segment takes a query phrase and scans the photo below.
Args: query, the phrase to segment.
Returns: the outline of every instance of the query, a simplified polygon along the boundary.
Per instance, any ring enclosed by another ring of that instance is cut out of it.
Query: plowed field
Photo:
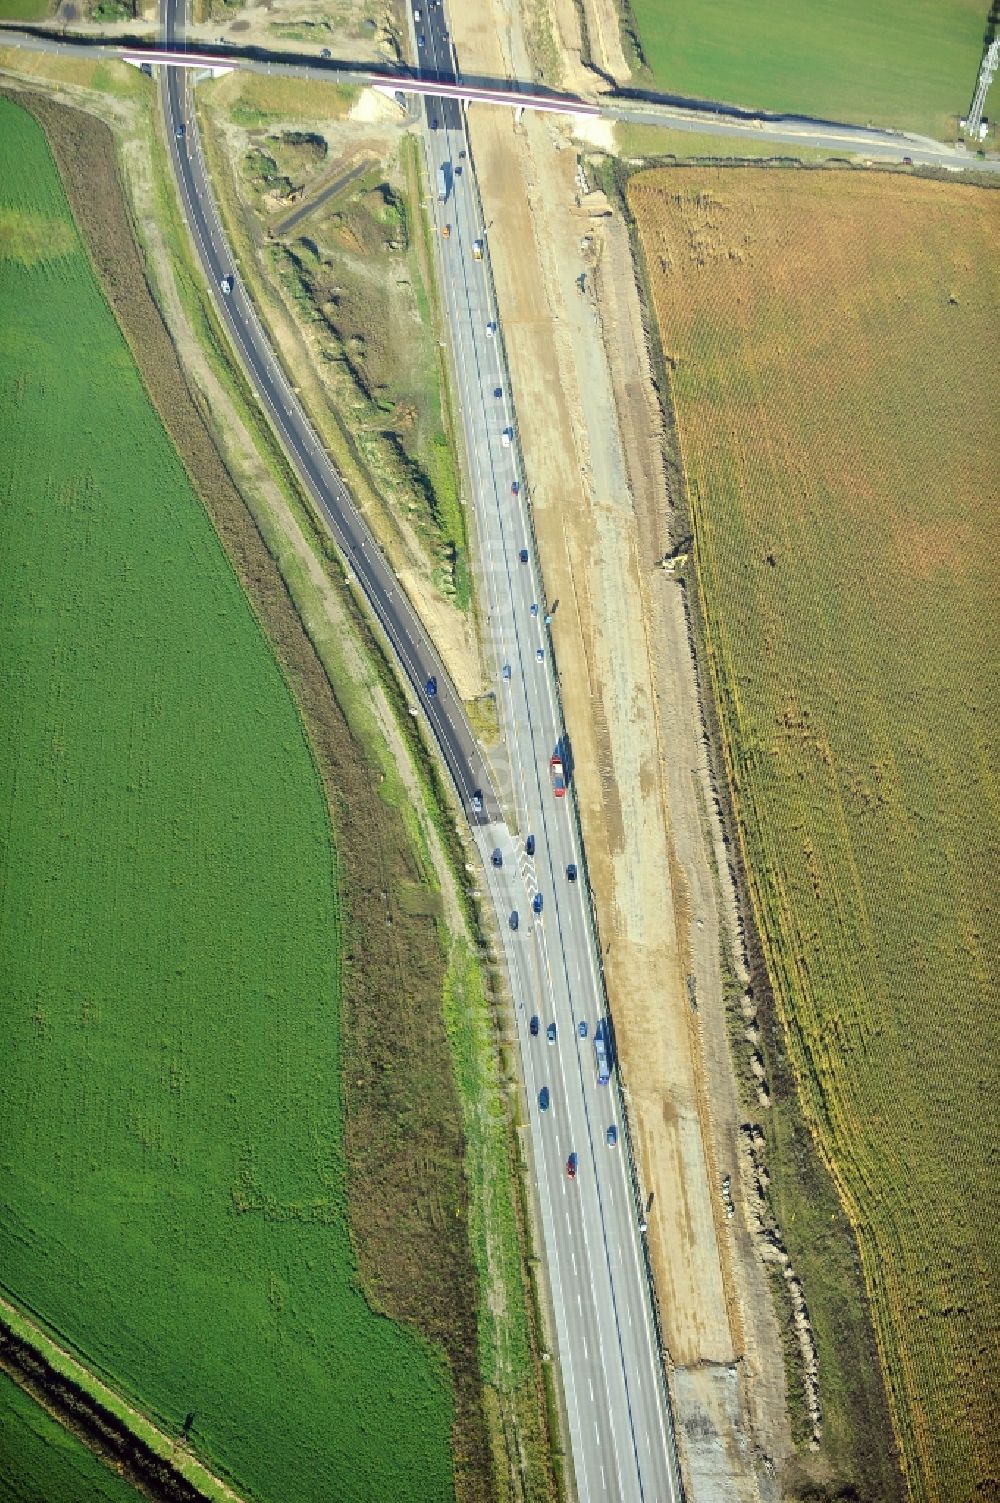
[[[711,664],[757,915],[807,1114],[855,1226],[912,1496],[952,1503],[988,1496],[998,1485],[996,1354],[1000,1345],[995,1201],[1000,1047],[995,880],[1000,840],[994,730],[997,695],[997,462],[993,405],[1000,375],[996,246],[1000,197],[962,186],[856,174],[675,169],[640,175],[629,185],[675,400]]]

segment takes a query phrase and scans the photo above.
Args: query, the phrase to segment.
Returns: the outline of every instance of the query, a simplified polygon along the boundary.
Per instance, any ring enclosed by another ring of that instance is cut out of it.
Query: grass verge
[[[380,857],[378,896],[369,888],[372,910],[392,933],[387,962],[399,981],[400,929],[409,925],[424,955],[443,944],[437,901],[419,897],[436,886],[421,818],[371,713],[371,694],[385,694],[422,787],[421,805],[425,807],[455,876],[458,893],[471,933],[480,935],[480,916],[462,886],[465,856],[436,767],[407,712],[406,698],[352,591],[345,585],[338,566],[328,561],[329,544],[313,530],[310,510],[291,482],[283,459],[268,431],[254,421],[250,400],[237,371],[230,369],[224,343],[202,289],[188,269],[186,250],[170,201],[163,203],[161,222],[168,227],[168,241],[185,308],[200,332],[207,335],[210,366],[251,428],[264,469],[279,485],[308,545],[305,556],[291,548],[279,522],[250,487],[246,495],[260,533],[279,569],[328,679],[336,685],[336,705],[346,718],[355,751],[352,758],[380,770],[367,774],[381,806],[404,823],[413,855],[391,887],[385,888],[386,860]],[[501,1380],[486,1356],[493,1346],[518,1347],[505,1331],[509,1322],[520,1330],[521,1353],[525,1328],[534,1339],[535,1323],[524,1312],[523,1274],[499,1301],[499,1314],[490,1316],[498,1332],[476,1357],[490,1390],[485,1399],[491,1427],[500,1431],[502,1444],[496,1449],[508,1468],[514,1496],[549,1498],[552,1486],[540,1393],[542,1388],[536,1349],[529,1350],[529,1370],[509,1364],[500,1390],[492,1386]],[[493,1158],[478,1157],[466,1173],[473,1207],[485,1181],[493,1183],[494,1193],[475,1213],[487,1228],[490,1268],[479,1265],[481,1297],[490,1289],[492,1299],[512,1272],[509,1203],[501,1182],[509,1182],[513,1157],[509,1123],[506,1140],[497,1117],[483,1143]],[[440,1103],[446,1097],[451,1060],[437,1056],[428,1043],[440,1027],[440,990],[428,985],[422,993],[427,1010],[426,1029],[408,1030],[393,1068],[409,1069],[409,1089],[421,1092],[428,1062],[435,1071],[433,1098]],[[414,1278],[413,1267],[394,1271],[391,1259],[402,1251],[394,1245],[388,1254],[389,1268],[375,1266],[370,1295],[377,1305],[392,1304],[394,1288],[402,1301],[413,1300],[413,1289],[399,1291],[399,1285]],[[476,1010],[486,1008],[487,1019],[496,1011],[496,1001],[488,1006],[463,962],[460,983],[449,969],[448,996],[461,995],[460,1009],[468,1027],[485,1025],[482,1017],[476,1025]],[[490,1471],[475,1454],[475,1414],[458,1451],[469,1483],[464,1495],[477,1496]],[[495,1074],[495,1063],[483,1052],[477,1058],[482,1080],[459,1094],[465,1119],[475,1114]],[[409,1248],[419,1248],[416,1288],[421,1278],[439,1280],[441,1264],[427,1259],[427,1249],[419,1246],[421,1208],[415,1208]],[[310,563],[322,561],[327,571],[324,588],[333,587],[349,628],[331,622]],[[353,636],[364,644],[368,668],[359,674],[357,657],[344,652]],[[409,986],[409,966],[400,985],[385,988],[387,1003],[399,1004]],[[357,1124],[372,1111],[370,1081],[365,1091],[358,1090]],[[363,1274],[370,1259],[377,1263],[385,1249],[376,1240],[360,1254]],[[338,802],[339,818],[346,807],[364,811],[365,803],[354,793]],[[461,1208],[466,1190],[452,1178],[451,1205]],[[465,1336],[465,1395],[474,1388]],[[352,1079],[345,1065],[345,1097],[351,1114]],[[213,516],[229,547],[229,521],[220,520],[213,507]],[[523,1249],[524,1218],[515,1210],[514,1221]],[[397,1221],[385,1234],[395,1244],[400,1225]],[[496,1263],[497,1248],[507,1248],[506,1262]],[[459,1242],[465,1234],[461,1215],[455,1232]],[[506,1229],[498,1231],[491,1226],[497,1213]],[[437,1214],[432,1195],[422,1210]],[[446,1321],[460,1339],[460,1321]],[[200,409],[207,415],[206,401],[195,391]],[[377,1119],[377,1130],[384,1144],[384,1124]],[[449,1108],[445,1116],[453,1123],[458,1115]],[[210,473],[207,483],[211,489],[219,484]],[[344,864],[350,872],[350,850]],[[345,1035],[345,1056],[351,1043]],[[355,1227],[356,1246],[362,1242]]]
[[[981,899],[997,831],[981,707],[996,696],[987,668],[997,653],[988,602],[997,587],[986,502],[992,478],[966,392],[996,382],[996,343],[981,336],[996,321],[987,247],[996,199],[980,190],[893,174],[737,172],[702,168],[641,175],[629,184],[678,423],[695,544],[703,655],[710,671],[760,942],[757,971],[772,987],[760,1004],[771,1042],[769,1155],[788,1172],[773,1174],[772,1197],[815,1324],[826,1422],[824,1441],[850,1481],[872,1486],[881,1412],[855,1274],[861,1269],[908,1486],[914,1499],[973,1499],[994,1483],[996,1450],[981,1417],[996,1404],[976,1354],[997,1340],[1000,1312],[986,1269],[992,1233],[980,1186],[989,1175],[984,1113],[1000,1031],[1000,1009],[984,949],[992,920]],[[818,1168],[795,1116],[795,1097],[858,1240],[859,1266]],[[946,1021],[934,998],[949,997]]]
[[[29,1155],[7,1138],[15,1174],[5,1219],[16,1241],[3,1260],[9,1286],[141,1403],[179,1429],[182,1408],[197,1411],[191,1441],[262,1496],[336,1488],[343,1495],[450,1496],[451,1387],[439,1350],[367,1307],[356,1286],[341,1143],[337,986],[346,1013],[353,978],[337,948],[341,929],[353,945],[369,913],[349,883],[384,876],[332,865],[328,811],[346,844],[353,830],[340,805],[356,764],[327,686],[276,573],[196,414],[135,252],[109,131],[86,117],[37,100],[110,301],[141,362],[148,391],[184,458],[279,659],[284,680],[158,423],[80,251],[46,262],[46,315],[68,298],[74,312],[56,326],[87,331],[87,354],[102,363],[101,401],[114,404],[114,423],[78,383],[71,401],[41,360],[46,345],[23,333],[19,444],[30,445],[38,381],[60,394],[53,409],[76,440],[59,448],[69,474],[44,473],[59,494],[27,587],[41,619],[26,642],[22,614],[8,619],[18,679],[42,678],[29,697],[51,746],[29,764],[62,791],[27,799],[20,776],[8,859],[18,875],[21,935],[45,937],[46,966],[30,966],[8,945],[8,1002],[35,1008],[10,1020],[32,1101],[61,1103]],[[371,789],[367,834],[384,866],[396,835]],[[454,1367],[464,1435],[474,1437],[479,1377]],[[22,217],[46,178],[22,141],[29,177],[7,179]],[[446,1288],[474,1322],[474,1287],[450,1266]],[[61,884],[79,884],[55,903],[42,877],[59,840]],[[272,1393],[282,1386],[298,1396],[276,1437]],[[20,509],[30,511],[30,447],[12,451],[24,475]],[[65,1185],[55,1235],[44,1185]],[[378,1410],[379,1446],[364,1438],[363,1414]],[[430,1251],[461,1257],[461,1238],[439,1238]],[[8,561],[17,557],[20,517],[9,514]],[[30,810],[50,809],[52,820],[26,837]],[[8,1102],[25,1094],[25,1076],[8,1071]],[[87,1071],[66,1075],[63,1052],[87,1057]],[[61,1278],[59,1248],[73,1251],[75,1279]],[[23,263],[4,273],[7,285],[39,274]],[[127,450],[130,482],[105,474]],[[21,291],[16,316],[27,325],[36,304]],[[439,1019],[436,1048],[447,1077],[447,1040]],[[288,692],[289,684],[308,718],[310,746]],[[128,1321],[115,1282],[128,1270]],[[365,954],[371,970],[385,954],[376,939]],[[348,807],[365,811],[364,775]],[[95,1138],[87,1128],[92,1101],[101,1102]],[[144,1356],[152,1339],[162,1356],[153,1370]],[[228,1405],[226,1375],[242,1375]],[[29,645],[55,643],[50,660]],[[114,664],[115,691],[99,676]],[[437,950],[437,1009],[444,964]],[[37,734],[22,713],[20,737]],[[158,1217],[138,1213],[158,1197]],[[168,1312],[162,1290],[178,1289]]]

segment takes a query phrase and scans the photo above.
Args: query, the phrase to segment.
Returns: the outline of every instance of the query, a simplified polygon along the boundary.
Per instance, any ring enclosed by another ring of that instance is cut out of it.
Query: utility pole
[[[1000,64],[1000,34],[992,40],[983,57],[972,103],[967,119],[961,122],[966,137],[975,140],[981,140],[984,134],[981,128],[983,111],[987,93]]]

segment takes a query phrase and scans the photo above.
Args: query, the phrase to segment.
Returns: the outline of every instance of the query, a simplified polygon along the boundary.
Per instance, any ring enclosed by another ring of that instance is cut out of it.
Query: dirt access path
[[[711,787],[697,684],[680,586],[658,563],[673,545],[659,410],[653,387],[626,229],[602,195],[587,192],[570,126],[528,114],[520,123],[500,110],[471,110],[470,124],[548,600],[555,603],[554,639],[628,1103],[646,1189],[653,1196],[650,1241],[689,1495],[697,1503],[735,1503],[779,1496],[773,1470],[790,1451],[781,1345],[762,1267],[742,1216],[728,1216],[721,1183],[728,1175],[738,1196],[740,1107],[727,1038],[721,957],[724,932],[731,952],[740,954],[737,919]],[[582,65],[578,13],[569,2],[555,6],[555,29],[539,37],[535,0],[524,0],[525,20],[505,0],[453,14],[454,36],[462,68],[492,76],[533,76],[523,33],[528,30],[547,82],[592,92],[599,81]],[[589,0],[586,9],[592,48],[600,9],[607,51],[609,5]],[[602,72],[621,71],[620,41],[617,56],[603,58]]]

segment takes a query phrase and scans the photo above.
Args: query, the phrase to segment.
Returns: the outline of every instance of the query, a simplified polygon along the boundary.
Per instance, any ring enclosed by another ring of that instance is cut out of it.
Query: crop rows
[[[996,465],[983,414],[998,377],[995,197],[955,185],[845,174],[699,170],[644,173],[630,187],[676,406],[713,672],[760,925],[806,1111],[856,1231],[912,1496],[957,1503],[997,1485],[995,1354],[999,1338],[994,1200],[1000,1010],[995,979],[998,813],[990,709],[996,702]]]
[[[443,1357],[391,1321],[374,1316],[360,1293],[347,1229],[339,1039],[340,894],[325,802],[297,710],[220,545],[151,406],[78,240],[40,130],[22,111],[0,98],[0,441],[4,478],[0,494],[0,829],[0,992],[5,1041],[0,1117],[0,1265],[4,1288],[163,1426],[177,1430],[192,1413],[191,1444],[256,1498],[449,1499],[451,1389]]]

